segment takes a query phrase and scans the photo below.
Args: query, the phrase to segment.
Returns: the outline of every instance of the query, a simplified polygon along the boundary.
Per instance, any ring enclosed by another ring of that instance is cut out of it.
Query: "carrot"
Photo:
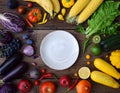
[[[30,22],[26,17],[25,19],[26,22],[32,29],[33,25],[34,24],[30,23]]]

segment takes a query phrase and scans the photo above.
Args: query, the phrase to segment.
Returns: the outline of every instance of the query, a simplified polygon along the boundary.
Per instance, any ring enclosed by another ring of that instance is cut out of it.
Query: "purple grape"
[[[28,39],[29,37],[29,35],[25,34],[21,37],[24,39]]]
[[[33,43],[34,42],[30,39],[27,39],[26,42],[26,44],[32,45]]]
[[[9,43],[12,39],[12,37],[10,33],[9,32],[5,32],[1,30],[0,31],[0,42],[4,44]]]

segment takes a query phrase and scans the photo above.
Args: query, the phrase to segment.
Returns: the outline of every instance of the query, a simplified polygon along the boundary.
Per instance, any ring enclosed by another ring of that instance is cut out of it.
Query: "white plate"
[[[79,46],[77,41],[73,35],[68,32],[61,30],[57,30],[53,32],[52,32],[45,36],[41,43],[40,47],[40,51],[41,57],[44,63],[49,67],[56,70],[63,70],[68,68],[72,66],[75,62],[79,54]]]

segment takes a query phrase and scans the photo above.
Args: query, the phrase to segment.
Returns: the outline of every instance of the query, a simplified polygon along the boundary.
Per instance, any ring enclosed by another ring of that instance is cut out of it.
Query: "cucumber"
[[[113,35],[106,38],[101,41],[100,44],[101,46],[112,41],[113,40],[120,38],[120,34],[116,35]]]
[[[119,44],[120,44],[120,38],[116,39],[115,39],[111,41],[108,41],[110,42],[105,44],[104,43],[103,48],[110,48],[115,46]]]
[[[116,35],[114,35],[107,38],[103,40],[102,41],[100,44],[104,51],[108,52],[109,51],[116,50],[114,49],[119,49],[120,47],[120,34]]]
[[[104,47],[104,51],[109,52],[107,51],[112,51],[118,49],[120,49],[120,42],[119,44],[114,46],[115,47],[105,48]]]
[[[10,57],[6,60],[5,59],[5,63],[4,61],[2,65],[1,63],[0,70],[0,75],[4,75],[8,73],[11,69],[19,64],[21,59],[22,59],[22,55],[18,53]]]

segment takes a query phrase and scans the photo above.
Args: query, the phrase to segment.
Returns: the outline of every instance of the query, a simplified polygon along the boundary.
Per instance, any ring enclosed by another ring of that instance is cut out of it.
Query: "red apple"
[[[39,89],[40,93],[55,93],[56,87],[54,82],[50,81],[44,81],[46,82],[42,82],[40,85],[40,91]]]
[[[26,79],[24,81],[23,79],[19,81],[18,85],[18,89],[23,93],[28,93],[31,89],[32,85],[30,81]]]
[[[71,80],[69,76],[61,76],[59,80],[60,85],[64,87],[69,87],[70,86]]]

